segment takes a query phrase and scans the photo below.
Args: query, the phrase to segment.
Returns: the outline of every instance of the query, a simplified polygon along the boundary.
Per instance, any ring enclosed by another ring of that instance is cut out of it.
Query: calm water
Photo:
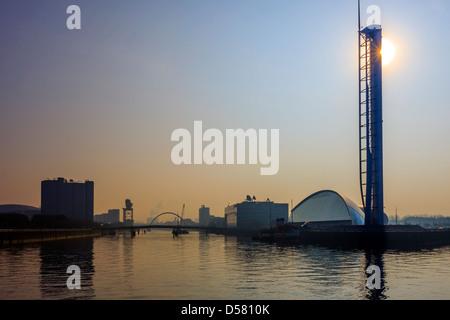
[[[127,234],[89,239],[80,239],[40,244],[32,244],[0,248],[0,299],[168,299],[172,300],[197,299],[346,299],[450,299],[450,246],[428,250],[412,251],[389,251],[379,254],[355,250],[341,250],[312,246],[264,244],[250,239],[194,232],[174,239],[169,231],[156,230],[132,238]],[[382,290],[372,291],[366,288],[367,277],[365,270],[369,264],[377,264],[382,270]],[[66,285],[67,277],[66,270],[69,265],[78,265],[81,270],[81,290],[69,290]]]

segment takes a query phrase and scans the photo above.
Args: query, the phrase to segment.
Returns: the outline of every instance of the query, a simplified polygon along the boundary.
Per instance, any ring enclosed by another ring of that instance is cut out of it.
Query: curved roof
[[[12,204],[7,204],[3,205],[0,205],[0,213],[11,213],[15,212],[34,211],[40,211],[40,208],[26,205]]]
[[[348,198],[332,190],[322,190],[311,195],[302,201],[291,211],[293,222],[305,222],[310,221],[310,222],[333,221],[350,221],[355,225],[363,225],[365,217],[364,213],[358,205]]]
[[[0,214],[4,214],[17,213],[26,215],[29,218],[36,214],[40,214],[40,208],[26,205],[11,204],[8,204],[4,205],[0,205]]]

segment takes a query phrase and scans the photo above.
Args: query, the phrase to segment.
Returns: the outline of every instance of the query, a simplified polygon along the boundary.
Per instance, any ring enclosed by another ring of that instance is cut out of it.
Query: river
[[[154,230],[131,237],[127,232],[119,235],[0,247],[0,300],[43,299],[82,299],[197,300],[266,300],[355,299],[450,299],[450,246],[413,251],[402,251],[390,250],[378,253],[355,250],[343,250],[310,245],[283,245],[257,242],[252,239],[196,232],[174,238],[169,231]],[[381,273],[381,286],[379,290],[368,289],[366,268],[373,264],[379,266]],[[71,274],[66,271],[71,264],[79,267],[81,289],[68,290],[67,281]]]

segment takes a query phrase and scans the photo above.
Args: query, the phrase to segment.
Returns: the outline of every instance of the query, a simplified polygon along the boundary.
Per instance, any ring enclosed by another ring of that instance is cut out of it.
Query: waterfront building
[[[215,228],[225,228],[226,226],[225,218],[223,217],[219,217],[211,216],[210,221],[209,219],[208,227]]]
[[[93,221],[94,201],[94,182],[86,180],[84,183],[71,181],[62,178],[51,180],[45,180],[41,182],[41,215],[60,215],[65,216],[69,219],[83,221]]]
[[[288,218],[288,203],[276,203],[269,201],[260,202],[250,198],[249,200],[239,203],[227,206],[225,209],[225,222],[228,229],[233,228],[244,231],[253,231],[276,226],[279,221],[287,222]]]
[[[326,227],[342,225],[364,225],[365,221],[364,211],[350,199],[334,191],[328,190],[324,190],[313,194],[306,198],[293,208],[291,212],[290,222],[297,224],[303,224],[307,222],[317,227]]]
[[[102,223],[106,224],[110,224],[119,223],[120,221],[120,209],[112,209],[108,210],[108,213],[98,214],[94,216],[94,222]]]
[[[208,226],[211,218],[210,212],[210,208],[209,207],[205,207],[205,205],[202,205],[199,209],[199,225],[202,226]]]

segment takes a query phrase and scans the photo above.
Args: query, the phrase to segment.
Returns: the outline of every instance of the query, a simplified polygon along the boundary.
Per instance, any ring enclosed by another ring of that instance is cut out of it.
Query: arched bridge
[[[152,220],[150,224],[137,225],[127,226],[111,226],[105,225],[100,228],[103,230],[129,230],[150,229],[154,228],[163,229],[171,229],[178,228],[200,230],[205,230],[208,232],[219,232],[227,230],[227,228],[215,227],[208,226],[188,225],[181,225],[184,220],[181,216],[176,213],[172,212],[164,212],[159,214]],[[165,215],[172,215],[177,217],[180,219],[180,223],[176,225],[168,224],[153,224],[159,217]]]
[[[180,219],[180,225],[183,221],[183,218],[179,215],[175,213],[171,212],[165,212],[160,214],[159,214],[151,221],[150,226],[152,225],[154,221],[158,219],[160,216],[165,215],[174,215]]]

